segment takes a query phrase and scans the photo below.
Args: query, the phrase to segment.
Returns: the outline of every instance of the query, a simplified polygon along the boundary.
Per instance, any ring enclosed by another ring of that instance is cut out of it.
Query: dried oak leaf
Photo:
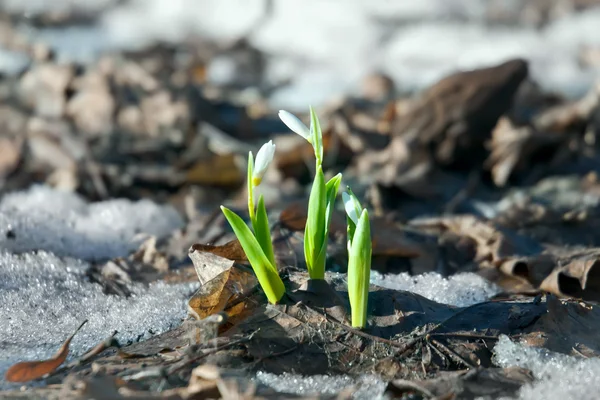
[[[540,284],[541,289],[559,296],[576,298],[593,301],[600,301],[600,254],[597,253],[587,254],[568,260],[566,264],[554,269]]]
[[[479,157],[484,155],[483,146],[499,117],[507,111],[520,84],[528,76],[528,63],[521,59],[514,59],[492,67],[456,73],[443,79],[425,91],[417,98],[405,106],[397,116],[392,128],[392,134],[405,137],[410,148],[414,142],[431,149],[435,158],[440,164],[473,165]]]
[[[52,358],[41,361],[31,361],[21,362],[13,365],[5,372],[5,379],[9,382],[27,382],[39,378],[56,370],[66,359],[69,352],[69,345],[75,335],[83,326],[87,321],[86,319],[63,344]]]
[[[551,161],[558,159],[556,153],[565,140],[564,136],[560,136],[548,133],[541,133],[528,126],[520,127],[516,127],[506,118],[501,118],[493,131],[490,145],[491,149],[491,153],[489,157],[486,161],[486,166],[491,169],[492,177],[496,186],[502,187],[506,185],[510,176],[516,171],[520,170],[524,170],[536,164],[534,157],[544,155]]]
[[[397,257],[416,258],[422,256],[429,250],[421,244],[408,238],[400,226],[385,219],[380,217],[375,217],[371,219],[372,242],[373,246],[372,250],[373,256],[392,256]],[[290,205],[282,211],[279,220],[282,226],[293,231],[304,231],[307,217],[307,211],[306,203],[301,202],[297,202]],[[334,211],[331,221],[329,233],[333,237],[338,237],[346,234],[346,223],[344,215],[340,212]]]
[[[541,245],[532,239],[500,226],[490,221],[486,221],[471,215],[462,215],[458,216],[416,219],[410,222],[410,226],[425,230],[438,230],[442,234],[446,232],[470,239],[476,246],[476,255],[475,260],[479,262],[488,262],[495,266],[499,266],[505,261],[514,257],[521,257],[532,256],[541,253],[542,249]]]
[[[466,371],[453,372],[446,374],[442,377],[420,381],[396,380],[389,382],[385,392],[390,398],[402,398],[415,396],[416,394],[420,397],[442,399],[469,398],[488,397],[492,398],[511,397],[524,385],[533,381],[533,377],[529,371],[519,367],[501,368],[479,368]]]
[[[576,356],[595,357],[600,356],[600,345],[597,339],[600,326],[600,308],[595,304],[578,301],[563,301],[550,294],[546,299],[547,311],[537,321],[526,329],[526,333],[521,337],[528,345],[547,349],[553,351]]]
[[[196,244],[191,247],[189,255],[193,262],[199,279],[202,285],[189,301],[188,306],[191,314],[198,319],[202,319],[218,312],[225,311],[231,319],[246,310],[246,305],[242,300],[252,293],[257,286],[258,282],[252,271],[235,263],[235,259],[240,259],[243,253],[239,244],[234,241],[222,246],[215,246]]]

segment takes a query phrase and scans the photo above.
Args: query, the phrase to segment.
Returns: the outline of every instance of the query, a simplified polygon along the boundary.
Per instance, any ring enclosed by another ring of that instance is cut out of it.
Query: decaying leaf
[[[528,63],[521,59],[515,59],[492,67],[456,73],[443,79],[425,91],[404,108],[403,112],[398,113],[392,128],[393,135],[403,136],[411,149],[415,141],[426,147],[432,146],[435,160],[444,165],[453,164],[472,165],[477,162],[477,158],[484,155],[483,146],[499,117],[507,111],[512,103],[513,97],[521,83],[528,76]]]
[[[217,312],[226,311],[230,318],[245,310],[246,306],[240,301],[253,292],[258,283],[255,275],[250,269],[235,263],[234,259],[243,259],[245,256],[238,241],[234,240],[222,246],[195,244],[190,248],[189,255],[193,262],[199,279],[202,285],[187,303],[191,314],[198,319],[203,319]]]
[[[547,311],[527,329],[521,339],[529,345],[575,356],[600,357],[600,345],[597,339],[600,328],[600,307],[593,303],[586,303],[581,301],[561,300],[551,294],[546,297]]]
[[[560,296],[595,301],[600,301],[600,255],[596,253],[582,255],[566,261],[566,264],[555,269],[540,284],[541,289]]]
[[[517,127],[512,124],[508,118],[501,118],[492,133],[492,139],[490,145],[491,149],[491,153],[486,162],[487,166],[491,169],[492,176],[495,184],[500,187],[505,186],[510,176],[516,171],[520,169],[522,170],[535,165],[536,157],[541,158],[543,157],[551,162],[559,158],[560,154],[556,154],[560,149],[560,145],[564,144],[565,138],[559,135],[550,133],[541,133],[528,126],[521,127]]]
[[[193,263],[201,285],[209,282],[225,271],[232,267],[236,259],[241,259],[245,256],[237,238],[223,246],[218,246],[198,244],[194,244],[189,250],[188,254]]]
[[[51,359],[40,361],[29,361],[17,363],[8,369],[5,374],[5,379],[10,382],[25,382],[39,378],[56,370],[66,359],[69,352],[69,346],[76,333],[87,323],[86,319],[63,344],[55,355]]]
[[[415,396],[440,399],[451,399],[496,398],[512,397],[519,389],[523,385],[533,381],[533,377],[529,371],[519,367],[503,368],[480,368],[467,371],[462,371],[451,373],[439,378],[419,381],[395,380],[389,383],[385,393],[392,398],[405,398]]]
[[[481,262],[488,262],[495,266],[499,266],[504,261],[509,258],[521,256],[529,256],[541,253],[543,249],[541,245],[534,240],[502,227],[490,221],[485,221],[475,216],[469,215],[460,216],[418,219],[411,221],[411,226],[425,230],[441,230],[441,232],[448,232],[472,240],[476,247],[476,261]]]
[[[186,179],[189,183],[225,187],[239,186],[245,180],[243,165],[244,163],[237,154],[232,154],[218,155],[218,154],[209,159],[199,161],[187,171],[187,175]]]

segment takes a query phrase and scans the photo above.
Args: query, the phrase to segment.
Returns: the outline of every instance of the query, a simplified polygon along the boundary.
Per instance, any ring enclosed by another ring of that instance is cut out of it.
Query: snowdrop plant
[[[316,161],[315,176],[310,193],[304,239],[304,253],[308,271],[311,279],[324,279],[329,226],[337,194],[342,177],[341,172],[326,182],[322,167],[323,157],[323,143],[321,127],[317,116],[311,106],[310,111],[311,124],[309,128],[293,114],[283,110],[279,110],[279,117],[289,129],[306,139],[313,147]]]
[[[347,243],[349,263],[348,264],[348,291],[351,308],[351,314],[352,326],[356,328],[365,328],[367,320],[367,309],[371,267],[371,263],[372,247],[368,211],[362,208],[360,203],[348,186],[347,192],[342,193],[342,196],[347,217]]]
[[[254,200],[255,189],[259,186],[266,171],[274,156],[276,146],[270,141],[260,148],[254,161],[252,152],[249,153],[247,182],[248,188],[248,208],[252,229],[251,231],[241,217],[226,207],[220,206],[240,243],[270,303],[275,304],[280,301],[286,289],[280,277],[276,266],[267,214],[263,196],[260,195],[257,206]]]

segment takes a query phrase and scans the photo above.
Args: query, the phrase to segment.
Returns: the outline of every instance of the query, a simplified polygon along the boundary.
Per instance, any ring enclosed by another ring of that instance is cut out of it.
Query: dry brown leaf
[[[225,187],[234,187],[239,185],[245,180],[245,173],[242,166],[243,162],[240,157],[234,154],[227,154],[223,155],[215,155],[211,158],[199,161],[187,171],[186,179],[188,183],[203,185],[207,185]]]
[[[431,147],[433,156],[440,164],[472,165],[477,162],[477,157],[484,154],[483,145],[500,116],[508,110],[515,94],[522,81],[528,76],[528,63],[521,59],[516,59],[491,67],[456,73],[443,79],[425,91],[408,105],[398,114],[391,131],[396,135],[403,136],[411,148],[413,143],[418,143],[424,147]]]
[[[425,248],[420,244],[409,239],[398,225],[380,217],[371,218],[373,251],[373,256],[388,256],[397,257],[416,258],[424,255]],[[307,216],[307,208],[305,203],[299,202],[290,205],[282,211],[279,220],[282,226],[293,231],[303,231],[305,227]],[[330,229],[330,235],[333,237],[338,237],[346,234],[346,222],[345,218],[341,212],[334,211],[331,222]]]
[[[496,186],[502,187],[506,185],[511,175],[516,171],[525,169],[532,166],[533,158],[543,153],[550,162],[558,158],[556,152],[561,144],[565,142],[565,137],[547,133],[541,133],[528,126],[521,127],[517,127],[512,124],[508,118],[501,118],[492,133],[492,139],[490,145],[491,149],[491,153],[486,162],[487,167],[491,169],[492,177]]]
[[[532,256],[541,252],[542,248],[538,243],[531,239],[499,226],[490,221],[485,221],[471,215],[461,215],[459,216],[432,218],[424,218],[411,221],[411,225],[418,228],[426,230],[431,229],[440,229],[444,232],[448,232],[472,240],[476,246],[476,261],[481,262],[488,262],[495,266],[499,266],[507,260],[516,257]]]
[[[246,307],[242,300],[253,292],[258,283],[253,271],[237,265],[232,265],[232,267],[226,270],[210,281],[201,286],[188,302],[188,308],[193,316],[198,319],[202,319],[218,312],[225,311],[230,319],[244,311]]]
[[[5,379],[10,382],[27,382],[39,378],[56,370],[65,360],[69,352],[69,346],[71,341],[75,335],[87,322],[86,319],[63,344],[55,355],[51,359],[40,361],[28,361],[15,364],[8,369],[5,374]]]
[[[557,268],[541,282],[540,287],[541,289],[559,296],[577,298],[593,301],[600,301],[600,259],[598,254],[591,254],[573,259],[561,267]]]

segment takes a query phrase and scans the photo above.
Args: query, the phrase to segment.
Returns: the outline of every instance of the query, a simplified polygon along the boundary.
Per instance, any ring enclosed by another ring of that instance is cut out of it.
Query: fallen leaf
[[[56,370],[65,360],[68,354],[70,342],[78,331],[87,323],[86,319],[63,344],[55,355],[51,359],[40,361],[28,361],[15,364],[8,369],[5,374],[5,379],[10,382],[27,382],[39,378]]]
[[[234,187],[239,185],[245,180],[245,173],[242,165],[243,163],[238,155],[234,154],[227,154],[225,155],[215,155],[208,159],[199,161],[187,171],[187,175],[186,179],[188,183],[203,185],[207,185],[223,187]]]

